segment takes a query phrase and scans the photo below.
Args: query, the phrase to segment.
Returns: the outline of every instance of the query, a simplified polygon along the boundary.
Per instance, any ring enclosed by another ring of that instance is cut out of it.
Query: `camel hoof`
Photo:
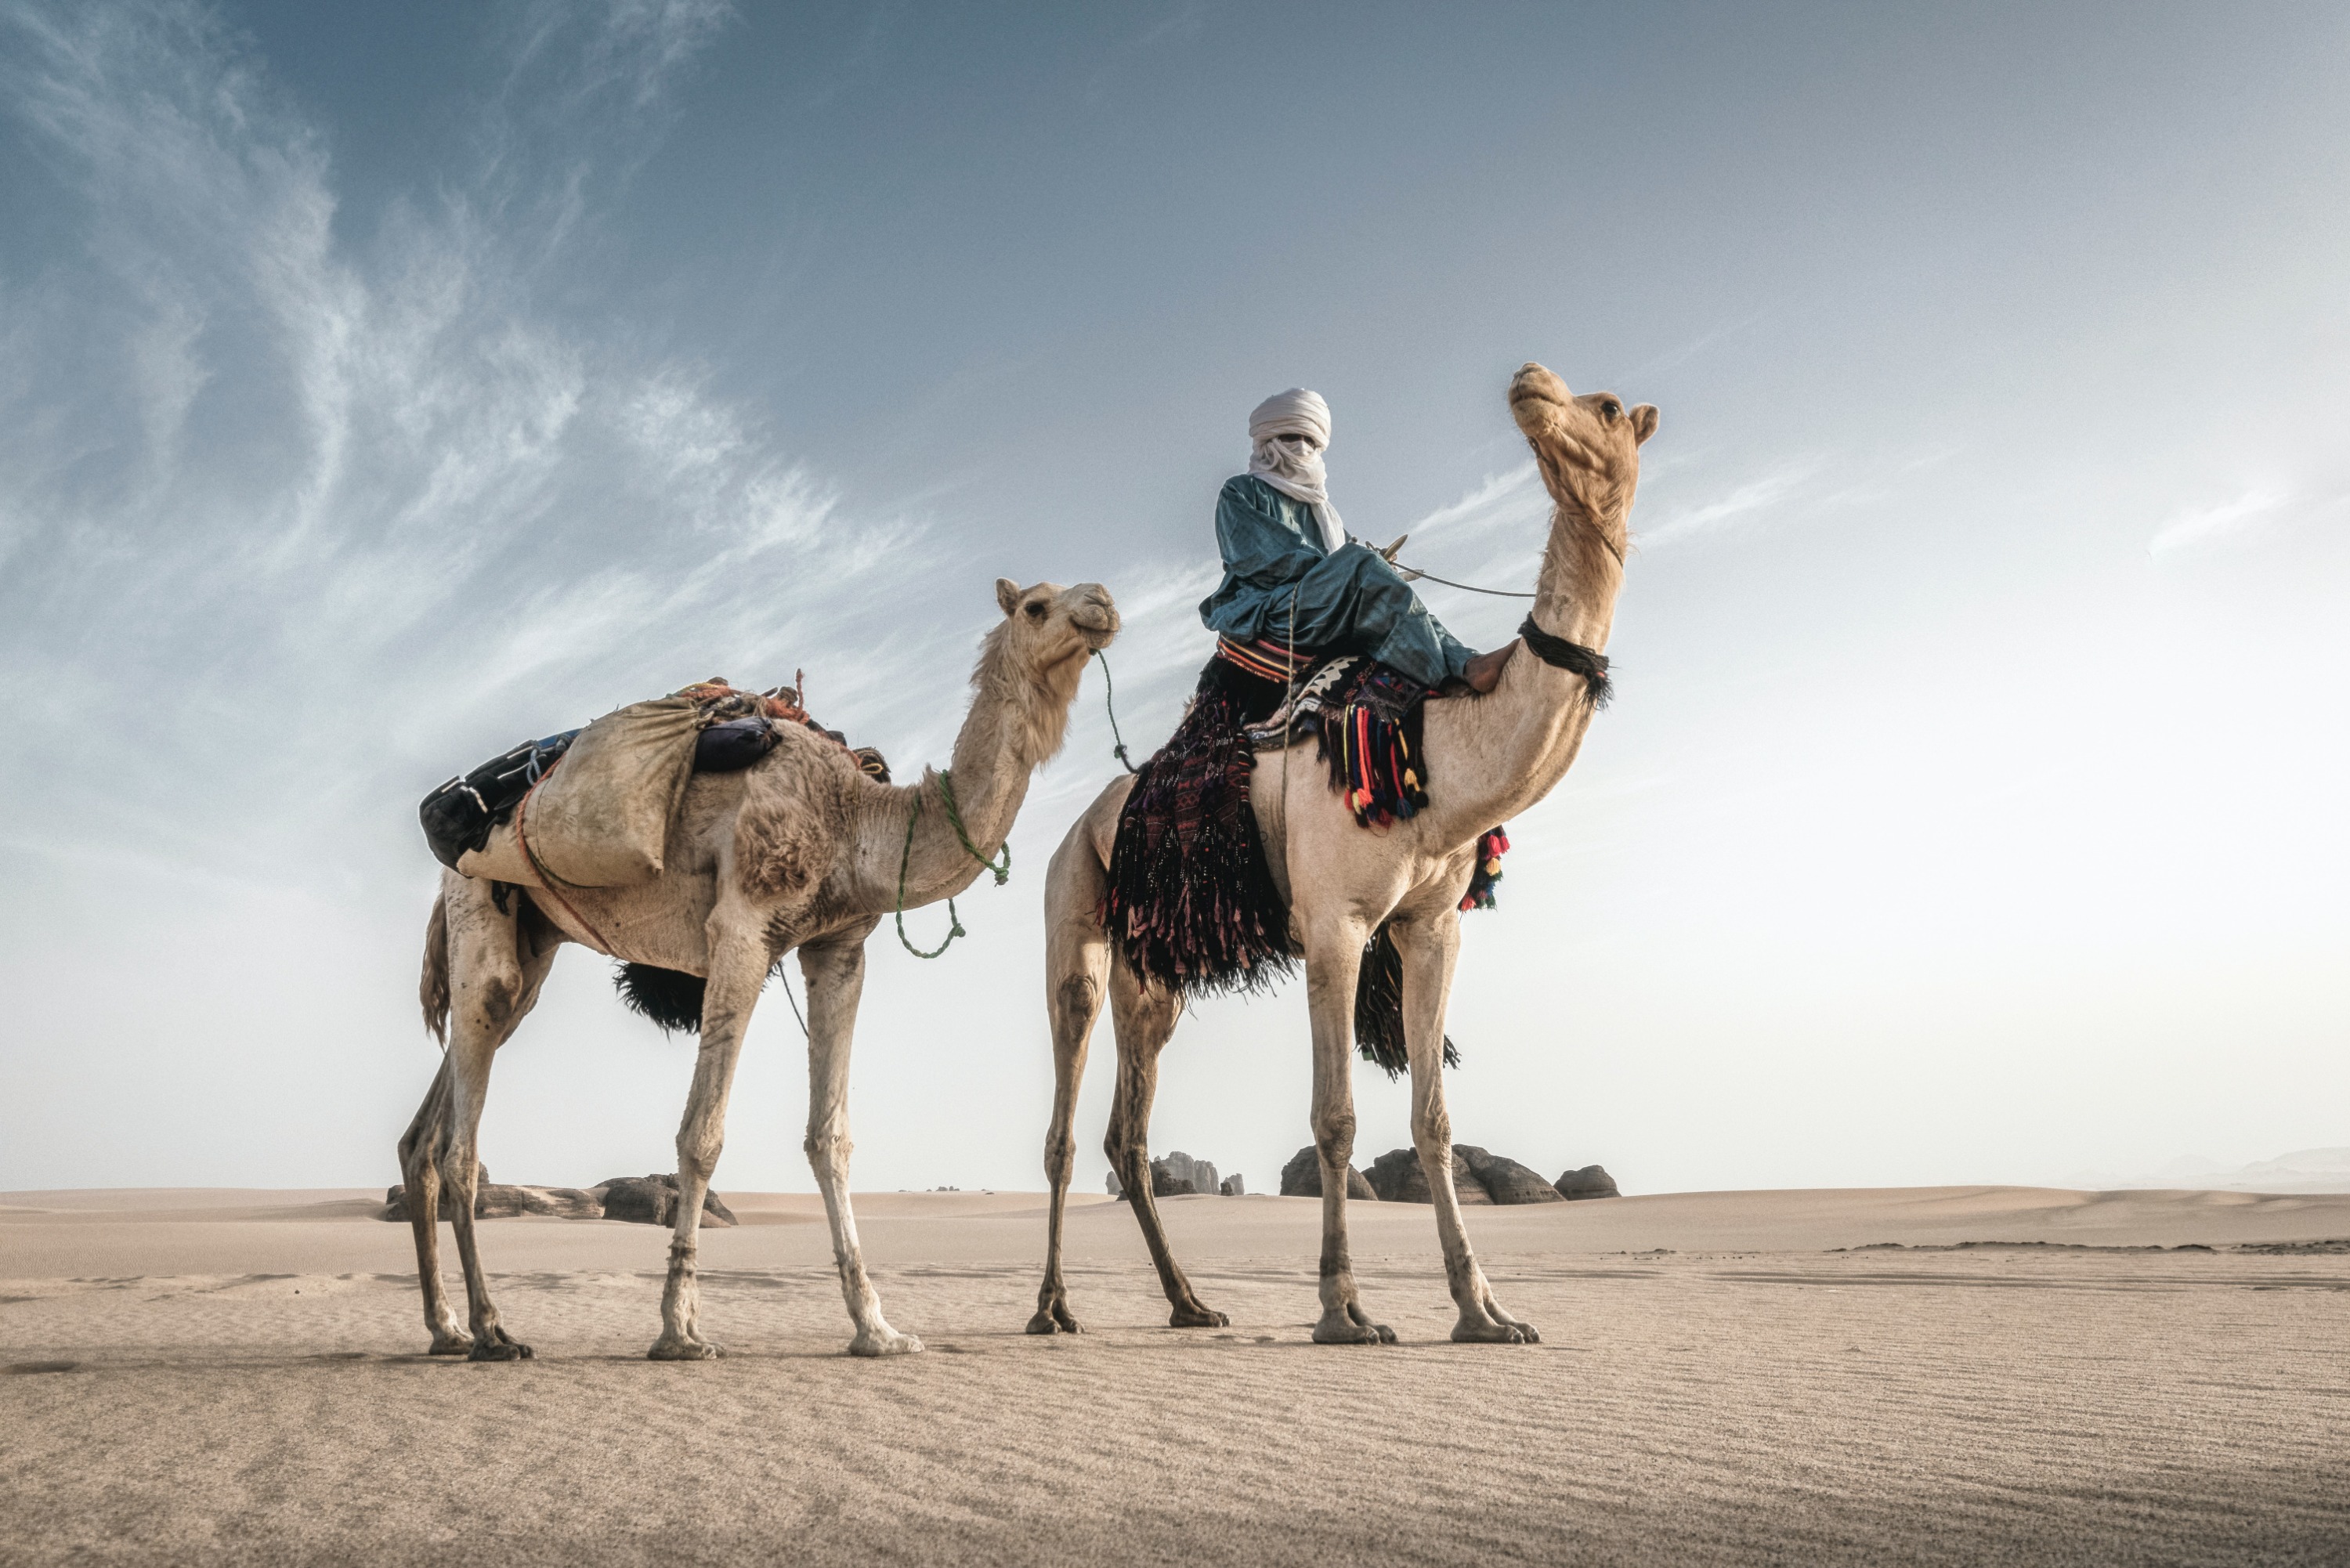
[[[1030,1334],[1047,1335],[1058,1333],[1081,1334],[1086,1331],[1063,1301],[1055,1301],[1045,1306],[1042,1306],[1028,1322],[1025,1332]]]
[[[1455,1343],[1524,1344],[1537,1342],[1538,1337],[1530,1326],[1502,1323],[1490,1320],[1473,1321],[1464,1320],[1455,1325],[1451,1336]]]
[[[1229,1326],[1228,1315],[1221,1312],[1197,1305],[1185,1306],[1178,1305],[1170,1313],[1170,1326],[1177,1328],[1211,1327],[1219,1328]]]
[[[851,1342],[847,1351],[852,1356],[877,1357],[922,1353],[924,1347],[921,1341],[915,1335],[890,1331],[881,1334],[858,1334]]]
[[[1352,1314],[1327,1314],[1316,1324],[1312,1335],[1314,1343],[1328,1345],[1396,1344],[1395,1333],[1387,1325],[1357,1320]]]
[[[475,1337],[467,1359],[475,1362],[510,1362],[532,1359],[535,1354],[530,1346],[514,1339],[501,1329],[493,1328]]]
[[[665,1335],[648,1351],[648,1360],[689,1362],[718,1359],[723,1354],[720,1345],[694,1338]]]
[[[461,1334],[436,1334],[428,1351],[428,1355],[437,1356],[465,1356],[473,1351],[474,1342],[470,1336]]]

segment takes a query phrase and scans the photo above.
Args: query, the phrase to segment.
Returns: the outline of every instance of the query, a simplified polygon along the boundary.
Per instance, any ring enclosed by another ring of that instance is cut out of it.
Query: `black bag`
[[[516,805],[564,753],[579,732],[577,729],[522,744],[463,776],[451,780],[427,795],[420,805],[420,818],[428,844],[438,860],[453,870],[463,854],[485,848],[494,827],[510,819]]]
[[[757,716],[711,725],[697,735],[692,762],[693,773],[721,773],[743,770],[765,756],[778,742],[779,734],[772,720]]]

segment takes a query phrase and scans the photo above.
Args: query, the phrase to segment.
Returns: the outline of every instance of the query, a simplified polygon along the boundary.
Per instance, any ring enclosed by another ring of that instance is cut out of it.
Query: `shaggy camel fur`
[[[1347,1249],[1346,1192],[1356,1125],[1351,1089],[1352,1026],[1358,968],[1367,940],[1385,923],[1400,949],[1414,1143],[1432,1196],[1461,1341],[1534,1342],[1536,1331],[1501,1308],[1471,1252],[1455,1195],[1440,1063],[1445,1010],[1459,945],[1459,903],[1470,880],[1478,835],[1543,800],[1574,762],[1595,708],[1585,679],[1518,649],[1490,695],[1430,701],[1423,725],[1431,805],[1381,833],[1359,828],[1311,755],[1261,754],[1251,777],[1252,804],[1305,960],[1314,1058],[1312,1123],[1324,1196],[1317,1343],[1392,1342],[1361,1305]],[[1093,1024],[1107,990],[1118,1050],[1118,1081],[1106,1147],[1150,1250],[1177,1326],[1222,1326],[1227,1318],[1201,1303],[1170,1253],[1152,1198],[1147,1139],[1159,1056],[1181,1012],[1182,998],[1147,985],[1112,951],[1099,917],[1118,819],[1133,783],[1120,778],[1103,793],[1066,836],[1048,870],[1046,1000],[1055,1050],[1056,1090],[1045,1160],[1051,1189],[1046,1269],[1029,1333],[1078,1332],[1062,1274],[1062,1210],[1073,1168],[1072,1113]],[[1550,370],[1528,363],[1513,380],[1508,401],[1555,504],[1531,618],[1540,630],[1596,650],[1605,649],[1619,589],[1641,445],[1658,426],[1653,406],[1627,409],[1608,392],[1575,397]]]
[[[655,1359],[702,1359],[719,1352],[700,1332],[695,1256],[703,1200],[722,1145],[726,1101],[746,1025],[771,970],[796,949],[808,992],[810,1108],[805,1146],[823,1194],[858,1355],[919,1352],[920,1342],[887,1324],[864,1268],[849,1199],[847,1098],[851,1036],[864,975],[866,938],[897,905],[910,815],[920,805],[905,884],[905,907],[928,905],[968,888],[982,867],[951,827],[935,772],[910,788],[871,780],[839,745],[798,727],[786,727],[776,749],[745,772],[695,775],[670,835],[662,875],[644,885],[515,898],[502,910],[489,884],[446,872],[428,928],[421,994],[428,1024],[446,1042],[444,1062],[400,1147],[432,1353],[502,1361],[531,1354],[502,1326],[478,1258],[473,1219],[477,1133],[494,1054],[532,1007],[558,946],[573,940],[631,961],[706,977],[697,1066],[678,1140],[680,1197]],[[953,749],[952,783],[964,825],[980,855],[994,852],[1007,836],[1036,766],[1057,752],[1087,659],[1114,638],[1119,618],[1099,585],[1020,587],[998,580],[1003,621],[990,633],[972,680],[976,692]],[[460,1328],[442,1291],[435,1215],[444,1187],[467,1291],[470,1326]]]

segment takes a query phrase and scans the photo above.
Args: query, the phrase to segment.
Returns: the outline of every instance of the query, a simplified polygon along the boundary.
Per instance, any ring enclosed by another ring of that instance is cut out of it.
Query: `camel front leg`
[[[1392,1344],[1396,1337],[1389,1326],[1373,1322],[1360,1303],[1347,1242],[1347,1194],[1356,1127],[1351,1079],[1354,1000],[1361,955],[1367,935],[1362,920],[1348,916],[1309,931],[1307,941],[1308,997],[1313,1039],[1312,1127],[1317,1152],[1323,1196],[1323,1240],[1319,1268],[1322,1311],[1312,1338],[1321,1344]]]
[[[1030,1334],[1084,1332],[1068,1303],[1063,1262],[1066,1202],[1074,1170],[1074,1112],[1094,1026],[1102,1002],[1109,955],[1103,933],[1089,907],[1056,922],[1051,919],[1048,891],[1047,1002],[1055,1051],[1055,1099],[1044,1154],[1049,1189],[1047,1254],[1035,1312],[1025,1326]],[[1062,857],[1072,852],[1066,845],[1048,876],[1056,884],[1063,873]],[[1078,842],[1074,848],[1090,856],[1090,846]]]
[[[745,1031],[773,960],[763,931],[748,919],[725,923],[715,914],[711,920],[710,959],[696,1069],[677,1141],[679,1194],[662,1306],[663,1332],[648,1354],[650,1359],[688,1361],[717,1358],[721,1350],[700,1334],[698,1321],[698,1231],[704,1200],[723,1142],[726,1106]]]
[[[1106,1147],[1150,1252],[1170,1308],[1171,1327],[1222,1327],[1230,1322],[1227,1315],[1202,1303],[1172,1254],[1156,1206],[1148,1146],[1149,1121],[1155,1093],[1159,1057],[1180,1017],[1181,998],[1144,985],[1129,966],[1121,961],[1113,966],[1110,987],[1118,1062],[1118,1078]]]
[[[1432,921],[1396,921],[1392,929],[1402,960],[1402,1005],[1412,1092],[1412,1127],[1415,1148],[1430,1187],[1451,1294],[1460,1314],[1451,1338],[1462,1343],[1536,1343],[1536,1330],[1501,1310],[1477,1262],[1468,1238],[1452,1178],[1451,1130],[1444,1097],[1441,1056],[1444,1018],[1459,947],[1458,911],[1448,909]]]
[[[865,970],[864,932],[852,940],[837,940],[800,950],[801,968],[807,987],[810,1060],[810,1106],[805,1147],[825,1200],[844,1298],[856,1330],[847,1350],[853,1355],[874,1356],[916,1353],[924,1349],[919,1337],[899,1332],[887,1323],[863,1262],[847,1182],[851,1148],[847,1103],[852,1036]]]

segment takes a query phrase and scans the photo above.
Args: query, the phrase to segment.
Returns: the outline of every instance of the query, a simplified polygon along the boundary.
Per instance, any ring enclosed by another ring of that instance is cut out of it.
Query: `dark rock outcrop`
[[[1430,1203],[1433,1199],[1416,1150],[1407,1147],[1389,1151],[1374,1161],[1367,1172],[1370,1185],[1382,1201]],[[1462,1157],[1462,1146],[1455,1146],[1452,1166],[1452,1180],[1458,1202],[1462,1205],[1491,1205],[1493,1199]]]
[[[1236,1197],[1247,1195],[1243,1176],[1239,1172],[1223,1179],[1219,1188],[1221,1196]]]
[[[659,1173],[644,1177],[608,1179],[588,1190],[601,1201],[600,1214],[603,1219],[666,1226],[675,1225],[680,1190],[675,1174]],[[713,1190],[705,1190],[702,1211],[702,1224],[720,1227],[735,1226],[739,1221]]]
[[[1320,1167],[1316,1148],[1309,1144],[1283,1167],[1279,1190],[1282,1196],[1320,1197],[1322,1193]],[[1350,1199],[1376,1200],[1378,1196],[1362,1171],[1349,1168],[1347,1194]]]
[[[536,1216],[572,1219],[597,1219],[603,1213],[598,1195],[577,1189],[494,1185],[484,1180],[476,1185],[474,1213],[477,1220]],[[410,1218],[405,1202],[405,1184],[388,1189],[382,1220],[405,1223]],[[444,1186],[440,1210],[442,1219],[447,1218],[446,1189]]]
[[[1594,1165],[1564,1172],[1554,1185],[1560,1197],[1572,1200],[1619,1197],[1620,1193],[1615,1181],[1600,1165]]]
[[[1216,1195],[1220,1183],[1216,1168],[1211,1162],[1197,1159],[1178,1149],[1151,1161],[1154,1198],[1191,1194]]]
[[[1453,1150],[1457,1185],[1459,1172],[1465,1166],[1495,1205],[1514,1205],[1563,1201],[1565,1196],[1534,1169],[1475,1146],[1454,1145]]]
[[[1231,1195],[1212,1162],[1199,1159],[1179,1150],[1150,1161],[1153,1199],[1187,1195]],[[1115,1168],[1107,1174],[1107,1190],[1111,1196],[1123,1199],[1126,1194]]]

